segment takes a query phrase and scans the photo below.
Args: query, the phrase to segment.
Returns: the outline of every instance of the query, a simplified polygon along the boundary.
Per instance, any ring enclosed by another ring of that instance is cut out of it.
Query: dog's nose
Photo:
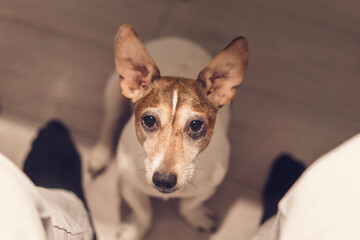
[[[153,176],[153,183],[154,183],[156,187],[161,188],[169,189],[173,188],[176,184],[177,183],[177,179],[176,175],[172,174],[164,174],[157,172],[155,172]]]

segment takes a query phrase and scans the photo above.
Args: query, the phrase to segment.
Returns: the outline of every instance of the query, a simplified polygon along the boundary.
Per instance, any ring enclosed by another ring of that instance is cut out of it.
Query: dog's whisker
[[[194,167],[194,169],[199,170],[207,171],[206,170],[206,169],[198,167]]]
[[[135,160],[140,160],[138,159],[142,157],[145,156],[145,152],[140,153],[137,157],[136,155]]]
[[[146,179],[146,175],[148,171],[145,169],[137,169],[137,175],[141,178],[142,178]]]
[[[200,182],[196,175],[194,175],[191,181],[192,182],[195,184],[195,183],[198,184]]]
[[[206,171],[206,169],[198,167],[190,167],[186,170],[197,170]]]
[[[197,190],[199,190],[199,189],[192,181],[188,182]]]
[[[179,192],[184,193],[186,192],[186,188],[182,187],[184,188],[181,188],[178,190]]]

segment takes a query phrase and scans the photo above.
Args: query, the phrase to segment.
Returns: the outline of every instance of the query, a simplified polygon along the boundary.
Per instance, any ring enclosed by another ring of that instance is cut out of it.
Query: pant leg
[[[73,193],[63,190],[53,190],[36,187],[21,170],[16,167],[10,160],[0,153],[0,239],[14,240],[53,239],[59,240],[66,239],[92,239],[92,231],[89,221],[88,214],[82,203]]]
[[[46,233],[43,224],[42,219],[47,217],[44,213],[46,207],[37,193],[35,187],[21,172],[17,167],[4,156],[0,154],[0,230],[0,239],[18,240],[37,239],[41,240],[46,238]]]
[[[279,203],[279,209],[276,217],[262,225],[253,240],[270,240],[274,239],[285,240],[320,240],[324,239],[329,240],[347,239],[345,240],[359,239],[360,231],[360,135],[357,135],[319,159],[310,166]]]

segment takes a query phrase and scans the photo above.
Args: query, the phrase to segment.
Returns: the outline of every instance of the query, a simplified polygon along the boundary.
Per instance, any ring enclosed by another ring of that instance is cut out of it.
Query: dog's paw
[[[89,160],[88,165],[88,170],[92,177],[95,178],[95,177],[103,172],[109,164],[112,158],[112,156],[110,148],[106,146],[99,144],[92,149]]]
[[[141,235],[139,231],[139,230],[135,224],[126,223],[122,223],[124,224],[121,224],[117,232],[116,236],[116,240],[141,240]]]
[[[181,214],[187,221],[189,223],[200,232],[214,232],[217,230],[216,223],[216,215],[213,211],[208,208],[204,206],[199,207],[190,211],[182,211]]]

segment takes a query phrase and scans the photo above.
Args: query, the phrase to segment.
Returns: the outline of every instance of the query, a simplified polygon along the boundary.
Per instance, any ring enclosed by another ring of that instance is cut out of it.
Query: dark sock
[[[33,181],[35,185],[47,188],[59,188],[68,190],[76,194],[83,203],[86,209],[88,210],[82,187],[82,176],[81,159],[73,143],[68,130],[61,122],[53,120],[48,123],[45,127],[40,130],[37,137],[32,144],[32,148],[27,157],[24,163],[23,172]],[[93,240],[96,240],[96,236],[94,231]],[[90,222],[93,227],[92,219],[90,217]]]
[[[296,181],[305,170],[305,165],[295,160],[288,154],[283,154],[275,159],[271,169],[269,177],[265,187],[263,191],[262,196],[264,210],[261,222],[261,224],[271,217],[277,213],[278,207],[277,209],[278,204],[281,199]]]
[[[23,170],[34,183],[35,185],[47,188],[59,188],[68,190],[74,192],[83,202],[86,208],[87,208],[82,188],[82,174],[80,157],[73,143],[68,131],[64,125],[58,121],[52,121],[39,131],[37,138],[33,141],[32,148],[25,161]]]

